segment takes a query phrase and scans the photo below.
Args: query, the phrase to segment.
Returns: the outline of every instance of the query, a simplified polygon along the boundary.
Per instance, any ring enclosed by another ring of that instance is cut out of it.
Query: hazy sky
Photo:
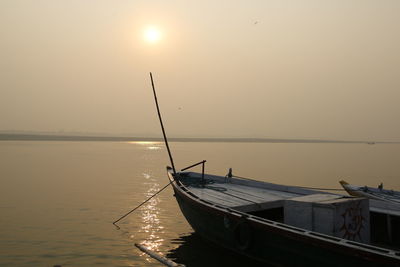
[[[0,131],[8,130],[90,132],[160,136],[148,72],[153,71],[167,131],[170,136],[263,137],[288,138],[361,139],[400,141],[400,0],[360,0],[226,1],[182,1],[28,0],[0,0]],[[159,42],[149,43],[143,37],[145,29],[150,26],[157,27],[161,35]]]

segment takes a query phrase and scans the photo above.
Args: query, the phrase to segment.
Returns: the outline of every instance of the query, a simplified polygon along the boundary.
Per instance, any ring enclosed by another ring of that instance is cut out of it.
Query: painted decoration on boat
[[[340,230],[343,234],[343,238],[351,240],[358,240],[363,241],[362,235],[361,233],[365,223],[366,223],[366,219],[363,215],[362,207],[360,206],[361,202],[352,202],[352,204],[348,207],[345,210],[342,214],[343,220],[343,224]]]

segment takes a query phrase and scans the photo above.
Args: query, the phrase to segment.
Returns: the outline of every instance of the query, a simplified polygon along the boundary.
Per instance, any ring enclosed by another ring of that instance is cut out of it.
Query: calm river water
[[[168,162],[168,156],[163,143],[145,142],[69,142],[25,141],[0,141],[0,266],[162,266],[134,247],[134,243],[141,243],[187,266],[244,266],[245,260],[199,239],[183,217],[170,187],[120,223],[121,229],[117,230],[111,223],[169,183],[164,169]],[[400,190],[400,144],[333,144],[263,143],[196,143],[174,142],[171,146],[177,168],[182,168],[202,160],[207,160],[206,172],[223,175],[232,167],[235,175],[284,184],[317,187],[339,188],[338,180],[344,179],[353,184],[376,186],[382,181],[385,188]]]

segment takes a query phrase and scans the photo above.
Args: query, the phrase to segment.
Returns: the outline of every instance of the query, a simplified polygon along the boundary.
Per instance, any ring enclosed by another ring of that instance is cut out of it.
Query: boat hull
[[[264,222],[252,219],[241,213],[238,213],[233,210],[218,206],[212,204],[199,198],[192,194],[177,180],[173,184],[176,199],[183,214],[196,233],[208,240],[216,244],[253,259],[273,265],[280,266],[361,266],[397,266],[400,262],[396,259],[387,258],[380,255],[372,254],[349,247],[344,247],[339,244],[326,242],[315,236],[313,237],[302,234],[297,231],[291,231],[290,228],[283,228],[266,221]],[[170,179],[173,179],[173,175],[169,173]]]

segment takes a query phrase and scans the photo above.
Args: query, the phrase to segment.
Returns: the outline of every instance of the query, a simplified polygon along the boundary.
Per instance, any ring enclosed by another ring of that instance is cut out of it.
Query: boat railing
[[[204,187],[205,182],[204,175],[205,170],[205,166],[206,160],[203,160],[199,162],[182,169],[180,170],[183,171],[184,171],[192,168],[197,166],[201,164],[202,166],[202,174],[201,183]]]

